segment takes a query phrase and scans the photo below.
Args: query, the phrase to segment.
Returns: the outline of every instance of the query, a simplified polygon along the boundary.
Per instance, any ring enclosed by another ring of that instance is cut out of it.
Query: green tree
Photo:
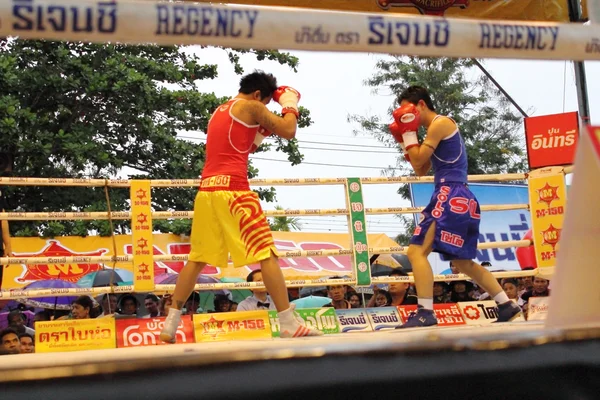
[[[197,54],[191,54],[176,46],[139,46],[69,42],[30,41],[9,38],[0,40],[0,151],[14,158],[13,176],[26,177],[113,178],[123,174],[123,168],[130,167],[129,179],[152,179],[197,178],[205,160],[204,144],[178,138],[177,134],[189,131],[203,138],[211,114],[225,99],[210,93],[199,93],[196,85],[200,80],[218,78],[217,65],[203,62]],[[40,187],[12,186],[5,189],[10,204],[15,211],[107,211],[105,188]],[[11,223],[12,235],[27,236],[87,235],[91,230],[107,236],[112,232],[108,221],[36,221]],[[192,209],[195,188],[153,188],[153,209],[159,211]],[[241,51],[225,48],[237,74],[244,73],[239,58],[240,53],[252,53],[260,60],[273,60],[296,70],[299,59],[288,54],[275,51]],[[264,144],[259,151],[275,146],[276,150],[285,152],[293,165],[303,161],[295,140],[289,141],[276,138],[274,144]],[[127,210],[129,206],[129,189],[108,189],[111,210]],[[154,228],[164,232],[185,233],[190,231],[190,220],[155,221]],[[127,233],[130,225],[129,220],[114,221],[114,233]],[[274,201],[275,188],[259,188],[258,192],[262,199]],[[309,112],[301,108],[300,128],[311,124]],[[249,177],[255,177],[259,172],[250,164]]]
[[[394,56],[378,60],[373,76],[364,81],[366,85],[373,88],[373,93],[399,95],[403,89],[411,85],[420,85],[428,88],[432,95],[437,113],[451,117],[456,121],[465,140],[468,158],[468,174],[491,174],[520,172],[526,170],[524,141],[519,132],[522,125],[522,117],[513,111],[509,102],[487,77],[476,74],[474,61],[469,59],[431,58]],[[349,121],[358,124],[353,133],[372,136],[385,145],[400,150],[395,164],[382,172],[389,177],[401,174],[414,174],[411,167],[403,158],[400,148],[389,132],[388,126],[391,121],[391,111],[399,105],[395,98],[385,116],[375,115],[366,116],[354,115],[349,116]],[[413,219],[405,216],[400,216],[405,229],[395,239],[401,244],[407,244],[415,225]],[[405,200],[409,198],[408,185],[401,185],[398,192]],[[421,141],[425,134],[425,130],[421,128],[418,135]]]
[[[269,222],[272,231],[283,231],[287,232],[292,231],[300,231],[302,226],[300,222],[299,218],[286,216],[271,217],[273,218]],[[279,205],[275,206],[275,210],[284,210],[284,208]]]

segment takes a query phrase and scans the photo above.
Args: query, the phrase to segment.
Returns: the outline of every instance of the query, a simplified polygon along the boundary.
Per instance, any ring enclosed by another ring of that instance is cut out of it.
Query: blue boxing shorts
[[[422,245],[429,227],[435,220],[436,228],[433,245],[433,251],[439,253],[442,259],[446,261],[458,259],[472,260],[476,258],[476,254],[479,234],[480,216],[480,206],[475,196],[464,183],[450,183],[437,184],[430,202],[421,214],[421,220],[415,229],[414,234],[410,241],[410,244]]]

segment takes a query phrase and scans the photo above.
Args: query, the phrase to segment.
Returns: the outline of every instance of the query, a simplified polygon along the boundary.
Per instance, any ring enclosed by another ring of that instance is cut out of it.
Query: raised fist
[[[403,133],[398,124],[394,121],[393,123],[389,125],[389,129],[394,138],[401,147],[403,151],[403,155],[405,159],[406,160],[410,162],[410,158],[406,150],[406,147],[404,143],[402,133]]]
[[[407,150],[414,146],[418,146],[419,144],[417,134],[418,129],[420,125],[420,113],[414,104],[408,103],[394,110],[392,114]]]
[[[299,117],[298,107],[298,103],[301,97],[300,93],[296,90],[288,86],[281,86],[275,91],[272,98],[282,106],[282,114],[292,113]]]

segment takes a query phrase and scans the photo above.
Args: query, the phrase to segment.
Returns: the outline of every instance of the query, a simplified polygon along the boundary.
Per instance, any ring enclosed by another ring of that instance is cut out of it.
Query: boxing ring
[[[503,398],[593,398],[600,392],[600,383],[596,378],[600,369],[600,321],[559,328],[548,327],[541,321],[480,326],[423,328],[410,331],[382,331],[365,334],[334,334],[316,338],[255,340],[86,351],[68,353],[1,356],[0,363],[0,394],[28,399],[54,396],[66,399],[196,398],[200,395],[215,398],[280,396],[295,398],[337,396],[380,397],[398,393],[426,398],[464,398],[488,396]],[[530,53],[508,50],[490,44],[501,23],[403,16],[389,16],[238,6],[222,6],[124,1],[117,4],[102,1],[34,0],[35,8],[17,0],[0,4],[0,35],[36,39],[118,41],[125,43],[198,44],[245,48],[354,51],[429,56],[599,60],[600,53],[585,52],[585,43],[600,36],[598,26],[511,22],[513,31],[527,31],[541,40],[552,40],[551,47],[532,48]],[[353,213],[372,214],[419,213],[419,208],[366,208],[361,200],[351,201],[352,185],[432,182],[432,177],[325,178],[253,180],[250,185],[343,185],[347,191],[347,209],[307,210],[266,210],[266,216],[309,216],[348,215],[349,227],[355,226]],[[360,246],[353,236],[352,246],[343,250],[293,251],[281,252],[280,258],[349,255],[354,259],[354,276],[344,279],[310,279],[287,282],[289,287],[319,286],[337,284],[365,286],[373,283],[412,282],[412,277],[371,277],[368,265],[360,264],[372,254],[406,253],[404,247],[372,248]],[[204,14],[203,24],[215,23],[215,30],[225,15],[248,20],[240,35],[221,35],[178,32],[177,18],[194,14],[189,10]],[[76,186],[131,187],[134,181],[102,179],[36,178],[0,178],[0,185]],[[0,220],[133,219],[133,211],[40,213],[0,213]],[[13,290],[2,293],[3,300],[24,297],[136,292],[140,288],[135,285],[65,290],[58,294],[49,290]],[[427,45],[412,43],[399,47],[392,35],[385,41],[380,29],[393,29],[393,22],[428,32]],[[294,34],[308,24],[327,28],[345,40],[329,47]],[[134,262],[134,256],[116,254],[110,257],[62,257],[61,263],[92,262],[105,263]],[[199,187],[199,179],[146,181],[148,187]],[[259,283],[196,284],[196,290],[208,290],[264,287]],[[508,174],[500,176],[469,176],[469,182],[524,180],[528,174]],[[482,243],[479,248],[509,248],[531,246],[531,240]],[[0,259],[2,265],[14,263],[41,264],[57,261],[46,257],[12,259],[8,257]],[[192,211],[152,212],[153,219],[192,218]],[[482,207],[482,211],[529,209],[527,203]],[[539,270],[495,273],[497,278],[537,275]],[[73,26],[60,25],[48,8],[60,9]],[[185,261],[188,256],[150,255],[152,261]],[[435,277],[436,281],[464,280],[469,278],[461,274]],[[155,285],[154,293],[172,292],[175,285]],[[86,29],[77,26],[77,15],[88,15]],[[350,26],[363,27],[362,36],[348,33]],[[361,210],[351,204],[362,204]]]

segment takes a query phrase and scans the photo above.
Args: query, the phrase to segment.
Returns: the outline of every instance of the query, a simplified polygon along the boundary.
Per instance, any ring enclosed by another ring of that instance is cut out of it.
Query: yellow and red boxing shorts
[[[277,255],[276,249],[268,222],[260,204],[258,195],[249,189],[247,179],[243,182],[236,182],[236,178],[224,175],[203,179],[195,199],[191,238],[191,249],[188,260],[206,263],[223,268],[228,266],[229,254],[235,268],[256,263],[269,258],[272,252]]]

